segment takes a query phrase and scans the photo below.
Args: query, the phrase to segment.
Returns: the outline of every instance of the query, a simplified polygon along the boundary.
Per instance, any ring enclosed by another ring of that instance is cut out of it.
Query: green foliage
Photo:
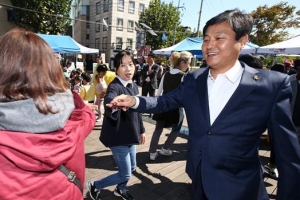
[[[177,43],[188,37],[192,34],[190,31],[186,31],[185,27],[180,26],[180,13],[176,6],[175,8],[172,3],[167,4],[158,0],[151,0],[148,8],[143,11],[140,15],[139,23],[144,23],[151,27],[157,34],[159,36],[152,36],[150,33],[146,32],[146,45],[151,45],[151,49],[159,49],[164,47],[173,46],[174,31],[176,26],[175,43]],[[162,37],[163,33],[169,38],[166,41],[162,41]]]
[[[61,0],[57,1],[49,0],[11,0],[12,5],[18,7],[25,9],[16,9],[17,13],[18,13],[19,19],[15,22],[17,26],[25,28],[37,33],[52,34],[65,34],[70,24],[70,19],[69,12],[70,14],[71,4],[72,0]]]
[[[289,28],[298,28],[300,27],[299,23],[300,19],[299,15],[300,11],[295,11],[296,7],[288,5],[288,2],[281,2],[270,7],[266,6],[268,5],[260,6],[256,9],[257,10],[250,12],[254,20],[254,27],[253,32],[250,36],[250,41],[260,46],[271,44],[282,41],[288,39],[289,35]]]

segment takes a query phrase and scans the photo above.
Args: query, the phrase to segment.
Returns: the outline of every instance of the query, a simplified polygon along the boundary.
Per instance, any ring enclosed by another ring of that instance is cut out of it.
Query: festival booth
[[[298,55],[300,54],[300,35],[297,36],[292,38],[285,41],[280,42],[264,46],[258,48],[257,53],[260,54],[270,54],[274,55],[283,54],[287,55],[291,54]]]
[[[40,37],[46,41],[55,53],[80,53],[80,48],[78,47],[70,36],[58,35],[36,34]]]
[[[62,54],[74,54],[76,59],[72,59],[76,62],[76,68],[81,68],[84,72],[84,67],[83,58],[81,54],[99,54],[99,50],[97,49],[89,48],[82,45],[78,43],[72,38],[70,36],[62,35],[54,35],[40,34],[36,34],[40,37],[45,40],[55,53]],[[71,69],[75,69],[75,63],[72,63]]]
[[[191,38],[187,38],[183,40],[180,44],[173,49],[173,51],[177,51],[179,52],[183,51],[187,51],[194,55],[198,58],[203,58],[202,52],[201,48],[202,49],[203,38],[201,37],[195,37]]]
[[[97,53],[98,55],[99,51],[100,50],[96,49],[90,48],[83,46],[75,41],[74,39],[69,36],[61,35],[54,35],[40,34],[36,34],[46,41],[55,53],[76,53],[74,54],[80,53],[84,54]]]
[[[174,49],[184,41],[182,41],[174,45],[169,47],[156,50],[153,51],[154,54],[159,55],[170,56]]]

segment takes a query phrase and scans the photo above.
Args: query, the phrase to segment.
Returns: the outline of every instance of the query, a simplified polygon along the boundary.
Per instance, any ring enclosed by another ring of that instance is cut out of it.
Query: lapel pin
[[[258,75],[254,75],[253,79],[256,81],[260,78],[259,77]]]

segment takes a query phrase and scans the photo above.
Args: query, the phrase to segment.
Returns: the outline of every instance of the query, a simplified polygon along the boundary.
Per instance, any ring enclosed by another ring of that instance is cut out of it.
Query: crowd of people
[[[281,64],[275,64],[270,70],[264,70],[261,59],[253,55],[239,55],[249,38],[253,25],[253,18],[237,9],[224,11],[209,20],[203,28],[204,43],[201,47],[206,65],[196,70],[190,70],[192,54],[188,52],[173,52],[169,59],[172,69],[165,71],[152,52],[147,57],[147,61],[140,71],[141,81],[141,95],[135,80],[137,64],[131,52],[124,49],[116,54],[114,60],[114,72],[104,63],[99,55],[96,59],[98,65],[92,75],[80,69],[70,70],[71,63],[67,61],[65,69],[61,67],[48,44],[33,32],[18,28],[10,31],[0,38],[0,131],[2,137],[0,144],[0,175],[4,189],[0,191],[0,199],[82,199],[85,167],[84,150],[84,140],[92,130],[97,120],[103,122],[99,139],[101,143],[111,150],[117,169],[115,173],[101,179],[85,182],[90,196],[93,200],[100,200],[101,189],[116,184],[114,194],[123,199],[134,200],[126,185],[136,167],[136,146],[145,144],[145,129],[141,113],[150,113],[156,122],[149,149],[149,160],[155,160],[159,155],[172,156],[172,145],[176,140],[186,113],[189,129],[189,134],[187,142],[186,171],[192,181],[192,199],[197,200],[239,199],[262,200],[269,199],[263,182],[264,170],[278,181],[277,199],[300,200],[300,194],[300,173],[300,91],[300,58],[293,61],[286,60]],[[270,140],[271,148],[270,162],[262,169],[258,151],[260,137],[267,129]],[[158,148],[159,139],[164,127],[171,127],[170,135],[159,150]]]

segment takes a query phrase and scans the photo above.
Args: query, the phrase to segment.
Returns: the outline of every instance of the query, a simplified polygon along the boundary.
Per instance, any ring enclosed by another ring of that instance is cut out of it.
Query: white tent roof
[[[240,53],[241,54],[255,54],[257,50],[259,47],[259,46],[253,43],[249,42],[246,43],[246,44],[242,49]]]
[[[260,47],[257,51],[257,53],[274,54],[300,54],[300,35],[295,37],[294,37],[285,41],[280,42],[265,46]]]
[[[172,52],[181,42],[178,43],[172,46],[166,48],[155,50],[153,52],[154,54],[161,55],[171,55]]]
[[[77,42],[73,39],[75,43],[80,49],[80,53],[87,54],[95,53],[99,54],[99,49],[89,48],[82,45]]]

